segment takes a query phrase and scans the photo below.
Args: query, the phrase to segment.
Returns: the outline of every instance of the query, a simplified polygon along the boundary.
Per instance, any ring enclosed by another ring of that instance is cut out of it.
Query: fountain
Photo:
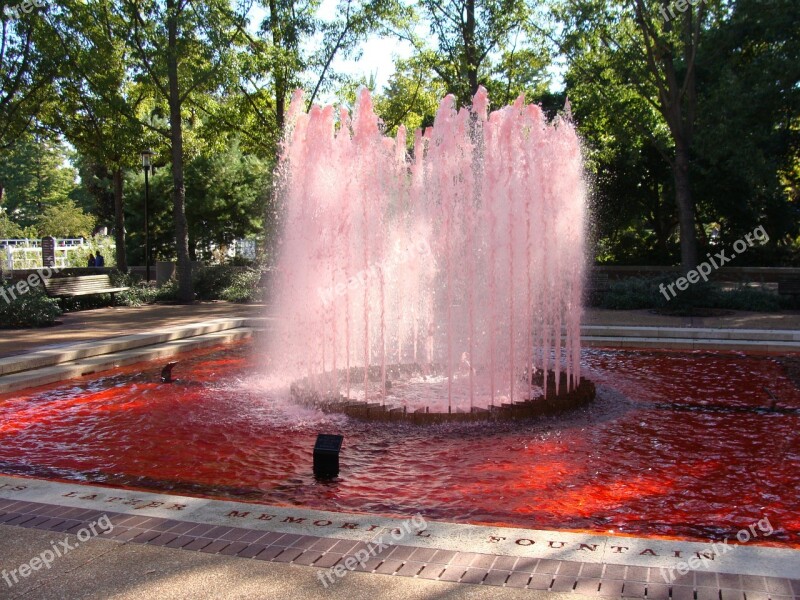
[[[401,127],[395,138],[384,136],[367,89],[360,92],[353,117],[346,110],[315,106],[306,114],[302,92],[294,93],[278,174],[283,229],[272,296],[277,319],[268,354],[277,360],[273,367],[292,381],[293,398],[325,410],[378,419],[425,421],[523,417],[549,413],[585,402],[594,397],[594,386],[580,376],[580,327],[586,200],[580,141],[568,117],[559,117],[549,124],[539,107],[520,98],[511,106],[489,113],[487,92],[481,87],[470,108],[457,109],[452,95],[442,100],[433,126],[414,135],[412,154],[408,153],[406,131]]]

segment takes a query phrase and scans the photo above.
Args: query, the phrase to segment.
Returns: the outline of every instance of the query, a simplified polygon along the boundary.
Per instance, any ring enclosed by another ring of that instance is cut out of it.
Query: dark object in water
[[[178,361],[174,361],[167,363],[163,368],[161,372],[161,383],[171,383],[175,380],[172,377],[172,370],[174,366],[178,364]]]
[[[336,477],[339,472],[339,456],[343,440],[343,436],[330,434],[318,434],[313,453],[313,465],[314,475],[319,478],[329,478]]]
[[[771,412],[776,410],[778,400],[771,390],[767,389],[769,388],[764,388],[770,397],[772,401],[771,402],[770,408]]]

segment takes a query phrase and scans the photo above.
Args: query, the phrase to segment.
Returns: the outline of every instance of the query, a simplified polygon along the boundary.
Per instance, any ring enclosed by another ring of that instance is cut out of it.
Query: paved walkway
[[[404,520],[376,516],[241,503],[0,476],[0,598],[327,598],[440,598],[528,598],[547,600],[570,598],[650,598],[664,600],[793,600],[800,598],[800,551],[744,545],[721,550],[703,543],[442,523],[416,518]]]
[[[39,329],[0,330],[0,357],[21,354],[46,347],[51,347],[92,340],[103,340],[116,336],[225,317],[266,317],[270,315],[269,307],[262,304],[243,305],[224,302],[207,302],[190,305],[152,305],[134,308],[124,307],[114,307],[68,313],[60,318],[61,325]],[[630,326],[786,330],[800,330],[800,312],[768,313],[734,312],[722,317],[674,317],[655,314],[647,310],[625,311],[615,311],[603,309],[587,309],[583,321],[584,325]]]
[[[93,340],[102,340],[123,335],[226,317],[265,317],[267,308],[260,304],[247,305],[224,302],[205,302],[191,305],[175,305],[161,304],[138,307],[110,307],[63,314],[59,320],[60,324],[52,327],[33,329],[0,330],[0,357],[22,354],[45,347],[53,347]]]

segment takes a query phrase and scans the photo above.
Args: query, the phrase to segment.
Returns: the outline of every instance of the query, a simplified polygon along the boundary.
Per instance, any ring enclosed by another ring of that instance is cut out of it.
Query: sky
[[[414,53],[410,43],[387,36],[372,35],[360,45],[360,57],[347,59],[337,55],[332,64],[332,69],[351,76],[356,79],[368,79],[374,74],[377,88],[379,92],[386,86],[394,73],[396,60],[410,57]],[[564,65],[555,63],[550,68],[551,78],[551,91],[556,92],[563,89]],[[339,0],[322,0],[318,14],[321,19],[328,20],[335,18]],[[265,9],[255,5],[250,13],[251,19],[251,28],[256,29],[266,14]],[[319,101],[324,104],[335,103],[337,99],[332,91],[318,95]],[[429,35],[427,31],[419,31],[420,34]]]
[[[409,58],[412,54],[412,48],[410,44],[392,37],[387,37],[372,35],[360,45],[360,59],[347,59],[337,56],[332,63],[332,68],[337,71],[351,76],[355,78],[369,78],[374,73],[378,91],[384,88],[395,71],[394,62],[399,58]],[[317,15],[322,19],[331,20],[335,17],[339,0],[323,0]],[[256,29],[267,13],[262,7],[254,6],[250,13],[252,30]],[[334,94],[320,95],[320,101],[327,103],[335,101]]]

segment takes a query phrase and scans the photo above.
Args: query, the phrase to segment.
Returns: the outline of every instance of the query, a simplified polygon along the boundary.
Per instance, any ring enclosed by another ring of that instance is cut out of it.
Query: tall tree
[[[565,0],[558,10],[564,24],[565,48],[571,61],[580,61],[599,87],[626,87],[634,91],[660,116],[670,135],[670,148],[659,148],[670,164],[674,181],[674,193],[680,227],[681,265],[685,271],[697,265],[697,220],[691,180],[691,167],[697,108],[697,63],[704,35],[710,27],[719,22],[721,11],[719,0],[682,5],[685,10],[681,13],[670,0],[629,0],[619,3],[608,0]],[[654,135],[654,143],[661,144]]]
[[[68,10],[54,10],[41,17],[50,25],[53,40],[49,45],[65,58],[66,65],[56,82],[59,92],[59,109],[49,112],[48,123],[74,146],[81,155],[82,175],[87,178],[86,188],[96,196],[101,216],[105,216],[103,201],[109,190],[113,201],[113,227],[116,245],[117,269],[127,271],[126,239],[123,188],[123,169],[136,166],[144,142],[143,125],[139,117],[141,106],[146,97],[146,89],[140,85],[134,85],[129,76],[130,51],[124,43],[128,32],[109,2],[102,0],[88,0],[84,2],[72,2]]]
[[[403,36],[414,44],[420,56],[426,58],[429,65],[445,83],[448,90],[455,95],[460,104],[469,105],[480,84],[491,88],[492,73],[496,68],[492,61],[495,55],[502,56],[506,61],[506,67],[520,66],[513,57],[517,42],[523,45],[530,42],[526,25],[530,19],[531,11],[525,0],[454,0],[445,3],[438,0],[419,0],[418,6],[438,46],[434,50],[416,35],[407,33]],[[509,73],[509,81],[514,77]]]
[[[192,105],[203,106],[203,96],[213,95],[221,89],[231,89],[235,51],[245,38],[243,16],[235,14],[226,0],[207,0],[202,3],[191,0],[165,0],[163,4],[147,0],[122,0],[120,13],[131,34],[129,40],[135,61],[134,71],[138,80],[151,86],[156,97],[166,104],[169,123],[169,140],[173,190],[173,213],[178,271],[179,299],[183,302],[192,302],[193,296],[188,231],[185,205],[186,195],[184,176],[184,138],[185,120],[193,118]]]

